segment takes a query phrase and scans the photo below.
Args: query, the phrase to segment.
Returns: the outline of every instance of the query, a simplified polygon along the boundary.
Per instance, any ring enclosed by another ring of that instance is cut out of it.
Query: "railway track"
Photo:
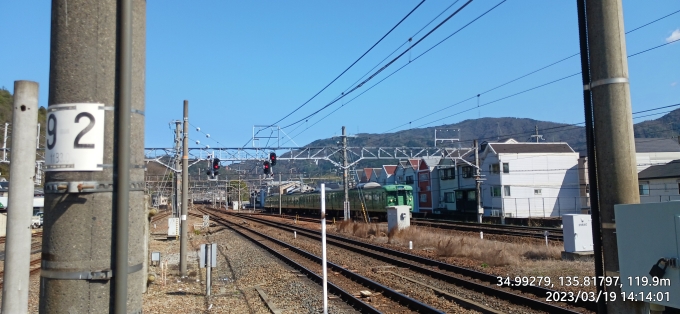
[[[495,286],[499,279],[495,276],[463,268],[433,260],[390,249],[335,235],[327,235],[328,243],[354,251],[358,251],[384,261],[395,264],[399,267],[405,267],[419,272],[430,277],[444,280],[449,283],[517,304],[552,313],[574,313],[574,311],[558,305],[541,301],[550,293],[555,293],[555,291],[547,288],[534,286],[501,287]],[[314,230],[282,224],[260,218],[256,218],[251,215],[234,214],[242,218],[249,219],[267,225],[289,231],[295,231],[301,235],[308,236],[318,240],[320,232]],[[569,302],[569,306],[592,310],[596,310],[596,304],[592,302],[581,302]]]
[[[434,228],[446,229],[462,231],[477,232],[483,232],[487,234],[503,235],[523,237],[544,238],[547,231],[548,240],[559,241],[563,241],[563,230],[559,228],[535,227],[508,225],[489,224],[468,222],[415,218],[410,220],[411,225],[426,226]]]
[[[517,226],[513,225],[503,225],[465,222],[417,218],[412,218],[410,222],[413,225],[452,230],[471,232],[483,232],[487,234],[502,235],[520,237],[540,238],[541,239],[545,238],[545,232],[548,232],[548,239],[554,241],[563,241],[563,234],[562,229],[558,228]],[[260,215],[274,216],[294,220],[320,223],[320,219],[315,218],[285,215],[266,214],[262,213]]]
[[[43,232],[41,231],[39,231],[34,233],[33,232],[32,237],[42,237]],[[0,244],[6,243],[6,237],[2,236],[4,237],[0,237]]]
[[[154,223],[159,221],[170,216],[172,212],[168,210],[165,211],[160,213],[156,215],[151,218],[151,223]]]
[[[347,291],[349,290],[356,291],[366,290],[381,291],[380,297],[383,302],[381,308],[389,307],[389,312],[408,313],[414,312],[423,313],[445,313],[399,292],[353,272],[340,266],[329,262],[329,273],[337,274],[328,280],[329,292],[340,296],[344,301],[353,306],[363,313],[382,313],[378,309]],[[321,283],[323,279],[318,273],[320,273],[321,258],[291,245],[246,227],[227,221],[221,214],[199,209],[200,212],[211,215],[213,221],[228,227],[270,252],[317,283]],[[189,214],[198,217],[203,217],[193,213]]]

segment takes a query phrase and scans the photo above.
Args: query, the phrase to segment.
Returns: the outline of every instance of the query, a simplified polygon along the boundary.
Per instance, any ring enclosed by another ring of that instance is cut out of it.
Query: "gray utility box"
[[[563,234],[564,250],[569,253],[578,252],[592,251],[593,249],[592,224],[590,215],[574,214],[568,214],[562,216],[563,222]]]
[[[680,308],[680,271],[677,266],[668,266],[661,280],[653,279],[648,273],[660,258],[678,258],[680,241],[680,201],[670,202],[622,205],[615,205],[616,231],[618,250],[621,290],[640,301],[676,308]]]
[[[393,228],[397,227],[399,231],[400,230],[410,226],[410,206],[401,205],[397,206],[393,206],[387,207],[388,228],[388,232],[391,232]]]

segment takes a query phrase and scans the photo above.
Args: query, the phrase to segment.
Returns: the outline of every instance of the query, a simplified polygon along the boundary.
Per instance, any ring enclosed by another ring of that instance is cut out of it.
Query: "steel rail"
[[[317,283],[321,282],[322,278],[310,270],[302,266],[262,243],[237,230],[232,226],[237,226],[277,244],[308,259],[321,263],[321,258],[310,253],[256,231],[238,225],[230,222],[206,210],[198,210],[216,218],[212,219],[233,230],[272,253],[290,265],[304,273]],[[344,276],[369,288],[375,291],[381,291],[383,295],[391,299],[396,302],[403,304],[407,307],[421,313],[444,313],[444,312],[382,285],[365,277],[361,276],[333,263],[327,262],[330,267]],[[362,307],[361,312],[364,313],[382,313],[329,281],[330,291],[341,295],[343,300],[351,302]],[[196,214],[191,214],[197,216]]]
[[[400,263],[405,267],[416,269],[430,276],[438,278],[444,278],[451,283],[460,285],[466,288],[497,297],[521,305],[531,304],[531,308],[545,310],[551,313],[576,313],[576,312],[548,303],[529,298],[489,286],[480,284],[473,281],[457,278],[444,273],[390,258],[382,255],[366,251],[366,254],[370,254],[380,259],[390,259],[389,262]],[[371,250],[427,265],[436,267],[440,269],[482,281],[492,285],[498,283],[498,277],[496,276],[426,258],[378,246],[336,235],[327,234],[327,238],[336,245],[352,250],[356,250],[352,245],[366,248]],[[308,236],[304,233],[312,233],[316,238],[317,231],[295,226],[281,224],[263,219],[255,218],[250,215],[229,213],[230,215],[253,220],[276,227],[296,231],[300,234]],[[541,297],[546,297],[549,293],[553,293],[557,291],[541,287],[517,285],[509,288]],[[596,310],[595,302],[578,301],[565,303],[590,310]]]

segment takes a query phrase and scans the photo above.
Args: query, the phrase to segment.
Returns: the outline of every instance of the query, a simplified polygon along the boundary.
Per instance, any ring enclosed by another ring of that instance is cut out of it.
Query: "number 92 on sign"
[[[104,128],[105,106],[99,103],[77,103],[71,104],[50,105],[47,112],[45,171],[102,171],[104,147]]]

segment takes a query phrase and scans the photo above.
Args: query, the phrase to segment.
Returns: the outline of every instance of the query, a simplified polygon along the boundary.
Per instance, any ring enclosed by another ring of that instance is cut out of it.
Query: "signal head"
[[[265,174],[269,174],[271,173],[271,169],[270,162],[268,161],[264,161],[263,165],[263,169]]]
[[[271,152],[269,158],[270,156],[271,166],[275,166],[276,165],[277,157],[275,152]]]

